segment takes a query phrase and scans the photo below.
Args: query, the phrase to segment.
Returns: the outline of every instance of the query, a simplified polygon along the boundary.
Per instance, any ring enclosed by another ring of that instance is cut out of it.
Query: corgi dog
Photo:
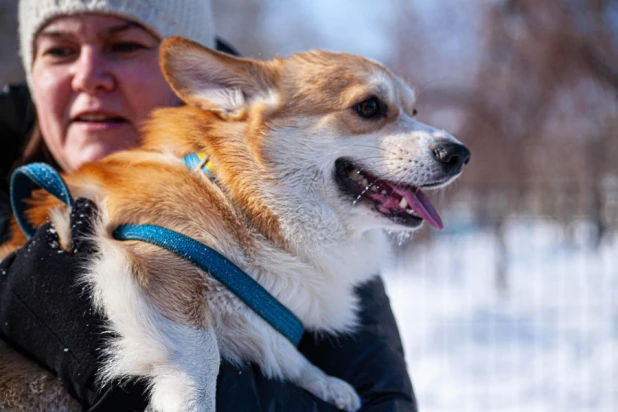
[[[288,380],[341,409],[354,412],[362,403],[353,386],[316,368],[286,338],[206,272],[166,250],[145,242],[115,240],[110,233],[121,224],[155,224],[180,232],[216,250],[236,264],[300,319],[308,331],[333,334],[354,333],[359,303],[353,289],[377,274],[391,256],[385,231],[415,231],[425,222],[442,229],[442,220],[424,191],[444,187],[459,177],[471,153],[451,135],[415,120],[415,93],[380,63],[350,54],[316,51],[265,61],[233,57],[206,48],[185,38],[169,37],[161,45],[161,66],[166,78],[185,106],[156,110],[146,127],[141,147],[118,152],[64,176],[73,196],[92,199],[100,209],[94,240],[98,249],[83,277],[91,291],[95,307],[108,317],[113,336],[99,377],[102,383],[129,376],[144,376],[150,383],[150,407],[157,411],[215,411],[216,379],[222,357],[232,362],[253,361],[266,376]],[[27,216],[36,227],[51,219],[65,249],[70,250],[69,209],[50,196],[39,194]],[[208,153],[215,179],[187,168],[182,158],[191,152]],[[26,240],[15,235],[12,245],[16,248]]]

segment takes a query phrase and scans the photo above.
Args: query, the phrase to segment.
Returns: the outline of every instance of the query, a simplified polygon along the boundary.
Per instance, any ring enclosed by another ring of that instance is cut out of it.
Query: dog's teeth
[[[416,215],[416,214],[413,210],[408,208],[409,209],[404,210],[407,211],[405,212],[411,215]]]
[[[350,178],[354,181],[360,183],[364,178],[359,169],[356,168],[349,172],[349,174]]]
[[[378,192],[378,188],[375,186],[371,186],[371,190],[372,192],[376,192],[376,193]]]
[[[368,186],[369,184],[368,180],[365,178],[363,178],[362,181],[362,185],[364,186]]]
[[[382,195],[387,195],[387,191],[383,189],[381,192]]]
[[[405,199],[407,198],[402,198],[400,202],[399,203],[400,208],[405,209],[407,208],[408,204],[407,200]]]

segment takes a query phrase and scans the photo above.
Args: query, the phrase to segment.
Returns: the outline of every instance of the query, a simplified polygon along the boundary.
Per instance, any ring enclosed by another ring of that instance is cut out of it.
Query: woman
[[[171,34],[185,36],[209,46],[215,45],[209,3],[197,0],[176,3],[168,0],[97,1],[79,0],[21,0],[20,5],[20,36],[22,57],[36,111],[36,124],[28,139],[23,139],[30,112],[26,108],[29,94],[22,88],[8,88],[0,99],[0,130],[11,130],[10,141],[24,141],[26,145],[12,144],[11,158],[3,159],[3,174],[20,164],[34,160],[45,161],[64,171],[71,171],[86,162],[98,159],[111,152],[137,145],[139,138],[139,126],[154,107],[181,104],[164,81],[158,65],[158,46],[162,38]],[[74,244],[80,245],[74,254],[59,254],[49,248],[57,238],[49,224],[40,229],[27,246],[1,262],[4,276],[0,277],[0,336],[15,347],[58,375],[65,388],[89,410],[126,410],[143,409],[147,400],[140,381],[110,388],[97,388],[94,379],[103,321],[91,312],[89,299],[73,287],[82,263],[93,250],[87,239],[90,228],[91,205],[87,200],[77,199],[72,209]],[[377,280],[359,290],[363,305],[363,328],[353,337],[320,340],[307,335],[299,347],[311,361],[327,373],[342,377],[354,385],[363,399],[365,410],[416,410],[415,401],[403,359],[400,340],[381,281]],[[267,380],[252,364],[239,368],[223,362],[219,376],[217,400],[219,410],[334,410],[331,406],[289,383]]]

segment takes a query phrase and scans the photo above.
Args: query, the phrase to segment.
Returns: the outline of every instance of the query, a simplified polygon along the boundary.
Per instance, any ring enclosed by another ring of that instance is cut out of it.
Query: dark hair
[[[26,139],[22,154],[19,156],[11,167],[11,173],[17,168],[23,165],[34,162],[44,162],[57,169],[60,170],[61,168],[49,150],[44,140],[36,119],[35,120],[30,132]]]
[[[3,133],[0,137],[2,148],[0,155],[0,190],[8,193],[8,185],[12,172],[18,167],[30,162],[39,161],[48,163],[57,168],[58,164],[51,155],[43,140],[36,121],[36,110],[30,98],[30,94],[27,85],[25,84],[7,85],[0,92],[0,129]]]

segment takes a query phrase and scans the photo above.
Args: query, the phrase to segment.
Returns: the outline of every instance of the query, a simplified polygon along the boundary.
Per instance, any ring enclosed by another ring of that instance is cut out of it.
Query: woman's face
[[[43,138],[52,154],[64,171],[73,171],[84,163],[99,159],[112,152],[132,147],[139,143],[139,127],[154,107],[175,105],[179,102],[164,79],[158,64],[158,48],[161,41],[138,24],[121,18],[97,14],[86,14],[55,18],[39,32],[35,39],[35,53],[32,71],[32,84],[39,125]]]

